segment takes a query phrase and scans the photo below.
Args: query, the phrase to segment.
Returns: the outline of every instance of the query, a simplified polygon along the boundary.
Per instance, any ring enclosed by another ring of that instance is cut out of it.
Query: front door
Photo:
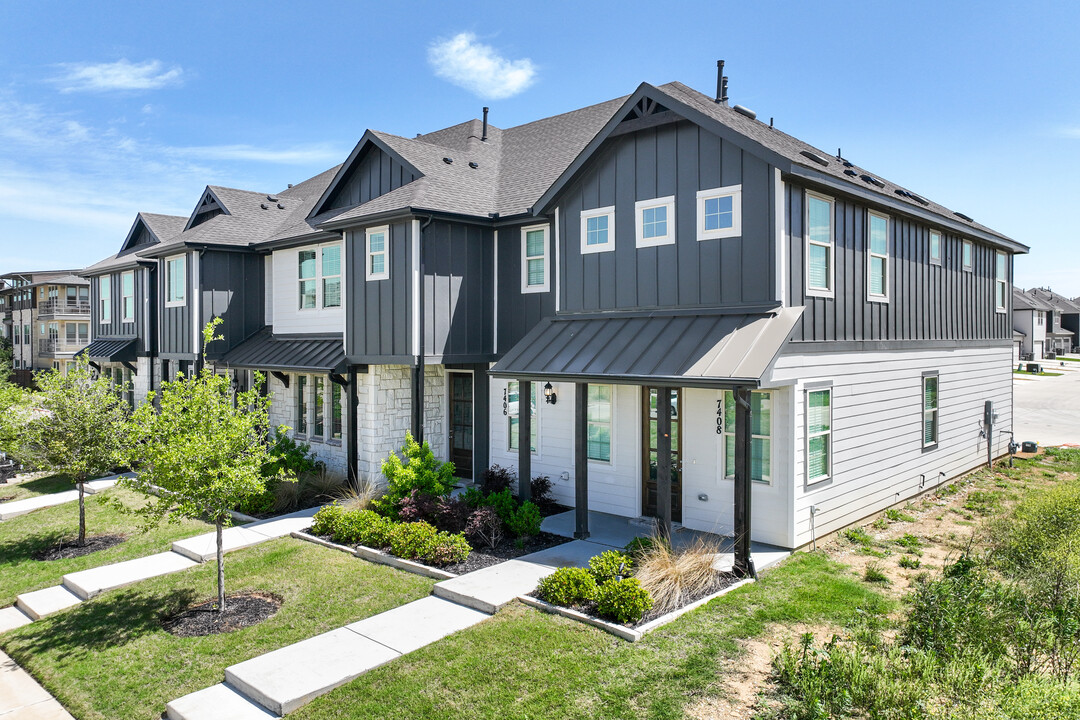
[[[455,467],[455,477],[473,479],[473,377],[471,373],[452,372],[448,374],[449,380],[449,458]]]
[[[643,388],[643,466],[642,489],[642,515],[649,517],[657,516],[657,388]],[[682,448],[681,418],[682,414],[681,399],[681,391],[677,389],[666,389],[671,395],[671,494],[672,522],[682,522],[681,466]]]

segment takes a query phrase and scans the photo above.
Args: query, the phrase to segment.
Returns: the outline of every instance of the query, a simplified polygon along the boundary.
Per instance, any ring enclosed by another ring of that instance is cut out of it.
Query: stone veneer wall
[[[148,357],[139,357],[137,360],[137,373],[132,375],[132,379],[134,398],[134,402],[136,407],[144,403],[149,392],[151,376],[154,372],[153,364]]]
[[[268,374],[268,388],[271,395],[271,401],[269,415],[271,426],[287,425],[291,428],[289,434],[294,436],[296,406],[295,389],[295,375],[290,375],[291,386],[287,389],[278,378]],[[347,426],[343,426],[342,440],[324,440],[320,438],[299,438],[298,441],[309,444],[314,455],[325,464],[330,472],[347,477],[347,455],[345,441],[347,434]],[[346,400],[343,397],[343,407]],[[329,414],[329,405],[326,410]],[[331,383],[327,377],[326,382]]]

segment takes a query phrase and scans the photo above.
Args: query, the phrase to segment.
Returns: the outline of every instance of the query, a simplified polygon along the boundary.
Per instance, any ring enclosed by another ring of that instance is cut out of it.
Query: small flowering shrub
[[[602,585],[598,589],[596,599],[597,611],[600,616],[622,624],[632,624],[638,622],[648,610],[652,609],[653,602],[650,595],[635,578],[625,578],[621,580],[612,580]]]
[[[425,522],[432,523],[436,517],[439,505],[439,497],[429,493],[422,492],[418,490],[413,490],[400,501],[398,513],[398,518],[404,522]]]
[[[595,600],[598,589],[596,582],[592,575],[586,568],[561,568],[541,580],[538,587],[538,595],[542,600],[556,605],[567,606],[579,605]]]

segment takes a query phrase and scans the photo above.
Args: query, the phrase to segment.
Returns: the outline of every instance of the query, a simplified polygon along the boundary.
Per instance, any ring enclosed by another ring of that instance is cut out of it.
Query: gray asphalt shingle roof
[[[92,276],[112,270],[137,266],[139,259],[138,254],[162,242],[167,242],[173,237],[183,231],[187,221],[187,217],[140,212],[131,230],[141,221],[149,230],[157,240],[151,246],[143,245],[127,248],[80,271],[82,276]]]

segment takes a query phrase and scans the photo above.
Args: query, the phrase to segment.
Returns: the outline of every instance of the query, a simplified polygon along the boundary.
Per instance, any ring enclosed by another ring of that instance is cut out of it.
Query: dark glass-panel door
[[[449,373],[450,399],[449,460],[455,464],[455,476],[468,479],[473,477],[473,377],[471,373]]]

